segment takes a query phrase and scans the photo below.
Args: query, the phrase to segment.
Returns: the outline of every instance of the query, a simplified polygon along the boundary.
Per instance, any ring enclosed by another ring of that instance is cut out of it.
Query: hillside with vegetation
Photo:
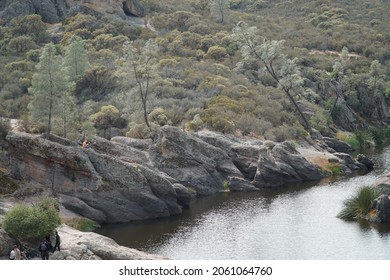
[[[351,131],[366,130],[386,124],[389,120],[390,75],[390,20],[388,16],[390,0],[360,1],[250,0],[180,1],[176,0],[158,1],[140,1],[145,10],[146,17],[135,17],[124,9],[125,18],[112,14],[92,12],[90,7],[57,23],[44,22],[39,14],[23,15],[0,22],[0,117],[22,119],[25,131],[51,133],[76,140],[80,130],[89,135],[97,134],[108,139],[116,135],[125,135],[136,138],[153,138],[159,127],[168,124],[192,131],[207,129],[244,136],[249,135],[263,139],[278,141],[294,139],[316,130],[327,136],[332,135],[339,129]]]

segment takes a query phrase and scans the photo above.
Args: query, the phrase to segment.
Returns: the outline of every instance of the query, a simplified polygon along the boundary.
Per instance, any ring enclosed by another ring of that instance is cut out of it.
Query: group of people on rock
[[[54,247],[52,244],[50,235],[48,235],[39,242],[38,249],[39,252],[42,260],[49,260],[49,252],[50,252],[54,253],[57,248],[59,252],[60,250],[60,241],[61,243],[60,237],[57,231],[55,231],[55,240]],[[9,258],[11,260],[28,260],[38,256],[38,254],[33,250],[28,249],[25,251],[20,250],[18,246],[14,244],[13,248],[10,253]]]

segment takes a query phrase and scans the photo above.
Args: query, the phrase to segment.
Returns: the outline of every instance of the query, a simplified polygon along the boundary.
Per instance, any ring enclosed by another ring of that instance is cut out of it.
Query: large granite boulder
[[[163,126],[156,142],[151,148],[151,156],[156,167],[173,178],[186,187],[194,189],[200,195],[209,195],[223,190],[224,183],[229,176],[235,176],[242,177],[241,173],[236,167],[227,153],[222,149],[209,144],[202,140],[192,135],[182,132],[178,127]]]
[[[348,153],[352,151],[354,151],[353,150],[352,146],[345,142],[337,139],[335,138],[327,137],[323,137],[323,140],[328,147],[332,149],[336,152],[344,153]]]
[[[156,260],[167,259],[161,256],[149,254],[133,249],[119,245],[109,238],[90,232],[81,232],[65,225],[61,225],[57,230],[61,238],[61,251],[54,252],[50,259],[59,260]]]
[[[260,147],[264,144],[261,140],[249,138],[242,138],[236,137],[232,135],[223,135],[215,132],[209,131],[202,131],[195,134],[198,137],[204,141],[214,146],[224,150],[232,160],[234,164],[240,171],[246,180],[251,181],[254,179],[256,172],[257,168],[257,164]]]
[[[18,0],[14,1],[6,0],[0,0],[0,18],[8,21],[15,17],[24,15],[37,14],[41,15],[44,22],[53,23],[59,22],[70,16],[74,15],[80,12],[93,15],[98,17],[109,14],[118,16],[125,19],[127,15],[139,17],[145,16],[146,12],[142,4],[137,0]]]
[[[255,177],[251,184],[258,188],[271,188],[278,187],[290,183],[294,183],[302,181],[309,181],[323,179],[323,174],[318,166],[309,162],[302,156],[298,152],[291,143],[287,142],[276,144],[271,150],[266,147],[261,147],[260,152],[257,170]]]

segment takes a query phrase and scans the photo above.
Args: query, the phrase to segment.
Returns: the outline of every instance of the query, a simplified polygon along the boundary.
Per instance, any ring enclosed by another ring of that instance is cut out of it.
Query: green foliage
[[[202,127],[203,129],[204,123],[199,114],[196,114],[190,122],[189,121],[188,128],[193,131],[199,131]]]
[[[369,134],[370,132],[370,135],[377,145],[378,144],[383,144],[386,140],[390,139],[390,127],[386,126],[387,127],[378,127],[370,129]]]
[[[67,219],[64,222],[64,223],[69,226],[74,228],[80,231],[86,232],[90,232],[95,230],[95,229],[100,227],[100,225],[94,221],[84,217],[73,217],[75,218]]]
[[[227,16],[228,0],[213,0],[211,1],[210,2],[210,10],[211,14],[216,20],[218,22],[222,24],[224,24],[226,20]]]
[[[64,49],[65,52],[63,64],[67,68],[68,76],[71,81],[75,81],[79,79],[86,71],[90,66],[88,59],[87,54],[85,47],[84,42],[80,37],[76,36],[72,36],[68,41],[68,45]]]
[[[126,137],[134,138],[139,139],[154,139],[159,130],[159,126],[153,123],[151,123],[150,127],[147,127],[146,124],[142,123],[143,124],[138,124],[134,126],[133,125],[127,133],[126,132]]]
[[[38,15],[20,17],[8,22],[0,22],[0,116],[19,118],[27,113],[27,104],[37,97],[27,88],[33,88],[31,80],[45,44],[50,39],[58,39],[63,29],[61,45],[55,46],[56,55],[60,53],[65,57],[61,76],[71,76],[68,80],[76,83],[76,87],[69,86],[69,94],[76,98],[78,114],[74,111],[75,105],[67,110],[53,110],[53,132],[65,135],[64,128],[69,121],[59,115],[79,115],[84,126],[94,130],[87,117],[100,110],[103,105],[112,104],[132,123],[139,123],[143,116],[146,120],[157,107],[162,108],[169,123],[181,126],[184,122],[190,127],[195,115],[199,114],[204,126],[210,128],[217,127],[221,130],[273,139],[293,138],[303,134],[300,116],[294,114],[301,110],[310,125],[325,135],[332,134],[328,127],[333,122],[349,131],[354,125],[345,124],[345,104],[354,110],[353,114],[363,118],[373,125],[378,125],[385,120],[390,87],[388,73],[390,54],[388,35],[390,31],[388,1],[368,1],[356,0],[352,6],[348,1],[292,1],[248,0],[210,1],[202,0],[182,1],[174,0],[158,1],[146,0],[141,3],[146,7],[148,28],[132,25],[118,17],[108,16],[99,18],[81,13],[66,19],[58,33],[56,25],[45,25]],[[137,71],[143,77],[150,75],[150,79],[137,79],[133,65],[121,59],[129,54],[122,46],[123,42],[130,39],[134,48],[131,53],[139,56],[145,48],[144,38],[151,39],[156,51],[149,71],[141,67]],[[246,21],[241,34],[249,35],[261,55],[249,57],[250,49],[243,48],[243,41],[229,34],[234,24],[225,17]],[[232,109],[229,103],[220,102],[221,108],[209,108],[210,99],[220,95],[230,97],[242,110]],[[39,131],[45,131],[48,122],[30,118],[29,122]],[[73,63],[70,53],[75,36],[81,37],[82,48],[74,52]],[[80,71],[76,70],[85,61],[91,64]],[[375,136],[380,142],[383,134],[378,131]],[[297,107],[292,103],[292,99],[297,101]],[[52,36],[48,37],[48,26]]]
[[[108,139],[112,138],[111,137],[110,129],[113,127],[118,127],[122,128],[126,126],[126,124],[125,120],[121,118],[119,111],[116,107],[111,105],[106,105],[108,106],[102,106],[100,111],[90,116],[89,120],[94,124],[94,127],[104,132],[102,136]]]
[[[58,202],[54,199],[46,198],[33,207],[23,204],[19,204],[8,211],[3,220],[3,226],[6,231],[13,236],[20,239],[25,239],[40,238],[52,233],[55,228],[60,224],[60,220]]]
[[[372,207],[373,200],[377,198],[380,194],[377,189],[367,186],[366,186],[359,189],[357,193],[350,198],[347,199],[343,202],[344,206],[343,208],[337,216],[339,218],[345,220],[358,220],[362,218],[368,214]]]
[[[336,175],[334,176],[340,175],[342,170],[341,171],[341,167],[340,164],[336,163],[328,163],[325,167],[325,169],[330,171],[333,174],[331,175]]]
[[[159,76],[155,70],[158,64],[157,60],[158,52],[158,46],[153,40],[149,40],[142,44],[138,44],[134,42],[127,41],[123,47],[123,56],[119,61],[120,68],[118,72],[119,76],[127,82],[131,73],[133,79],[134,79],[138,90],[138,94],[142,104],[142,108],[145,124],[150,127],[148,116],[148,109],[147,107],[152,89]]]
[[[47,25],[42,21],[41,16],[36,14],[31,14],[33,15],[20,16],[12,19],[10,23],[9,29],[11,33],[12,33],[14,37],[23,36],[28,36],[32,38],[36,43],[43,43],[47,38]]]
[[[32,94],[32,98],[28,106],[29,111],[31,115],[31,119],[38,124],[46,126],[46,131],[47,139],[51,132],[54,118],[62,119],[63,123],[64,133],[65,136],[68,126],[64,123],[69,122],[69,118],[75,118],[75,115],[67,115],[75,111],[70,108],[74,106],[72,98],[69,94],[72,85],[69,81],[65,71],[62,65],[62,57],[56,54],[56,47],[52,44],[48,44],[44,49],[40,57],[40,61],[37,67],[37,71],[33,76],[31,86],[28,91]]]
[[[360,147],[360,143],[358,139],[354,133],[351,133],[339,131],[336,134],[336,138],[339,140],[343,141],[349,144],[355,150],[359,149]]]
[[[160,126],[163,126],[168,124],[168,118],[164,109],[162,108],[155,108],[149,115],[149,120],[154,123]]]
[[[117,80],[112,70],[104,66],[100,65],[93,65],[93,66],[85,71],[85,72],[76,83],[76,87],[74,93],[79,103],[84,102],[88,100],[100,101],[106,99],[108,94],[117,86]]]
[[[208,50],[205,56],[204,57],[205,59],[209,59],[220,60],[226,57],[227,56],[227,52],[225,48],[218,46],[211,46]]]
[[[30,50],[35,49],[38,47],[37,45],[31,37],[27,35],[23,35],[11,39],[8,44],[8,49],[13,52],[19,55],[23,54]]]
[[[359,145],[359,149],[363,149],[368,148],[371,146],[371,141],[373,141],[373,138],[369,131],[365,131],[359,130],[361,131],[355,131],[355,134],[354,132],[357,142],[358,140]]]

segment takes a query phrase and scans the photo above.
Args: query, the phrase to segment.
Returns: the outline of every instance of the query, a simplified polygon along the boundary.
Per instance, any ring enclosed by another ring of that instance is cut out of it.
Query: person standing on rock
[[[53,252],[52,250],[53,253],[56,249],[57,247],[59,252],[60,250],[60,237],[58,233],[58,231],[55,231],[56,236],[55,237],[55,244],[53,248]]]
[[[50,248],[47,240],[46,239],[42,239],[39,245],[39,246],[38,250],[40,251],[42,260],[49,260],[49,252]]]

